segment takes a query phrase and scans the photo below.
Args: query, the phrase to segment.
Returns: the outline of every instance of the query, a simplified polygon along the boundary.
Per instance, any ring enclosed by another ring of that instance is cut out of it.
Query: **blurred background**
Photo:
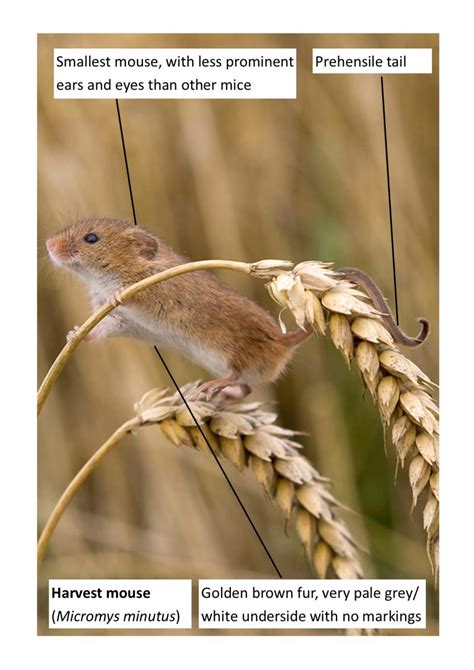
[[[76,279],[51,266],[43,243],[49,235],[79,217],[99,215],[132,219],[131,208],[114,100],[53,100],[53,47],[296,47],[298,51],[298,99],[277,101],[124,101],[120,104],[138,221],[191,259],[224,258],[247,261],[269,258],[333,261],[339,266],[357,266],[372,275],[394,306],[380,79],[374,75],[312,75],[311,49],[317,47],[428,47],[433,49],[433,75],[392,75],[384,77],[401,327],[411,334],[417,333],[416,316],[428,317],[433,331],[426,345],[407,354],[436,382],[438,376],[438,37],[423,35],[39,35],[38,128],[39,377],[40,381],[64,344],[67,331],[90,314],[86,292]],[[39,576],[39,634],[63,634],[47,629],[47,579],[59,578],[271,578],[275,573],[212,458],[202,453],[170,445],[154,427],[126,439],[83,486],[57,528]],[[355,513],[342,512],[351,530],[368,552],[361,556],[367,578],[427,578],[427,629],[414,634],[437,634],[437,597],[426,556],[420,506],[410,515],[411,495],[405,471],[394,480],[394,451],[389,444],[385,455],[381,422],[354,369],[351,373],[328,340],[312,338],[301,347],[289,371],[276,385],[260,390],[255,396],[278,404],[281,425],[305,432],[304,451],[322,474],[333,479],[335,495]],[[133,403],[149,388],[169,386],[169,380],[151,346],[133,340],[115,339],[79,347],[51,394],[39,419],[38,475],[39,479],[38,523],[41,530],[60,494],[85,461],[132,412]],[[251,473],[242,475],[224,462],[228,473],[285,578],[313,577],[293,528],[285,535],[279,510],[267,500]],[[277,315],[261,281],[227,271],[221,278]],[[205,372],[173,352],[162,350],[179,384],[206,377]],[[306,635],[332,632],[302,631]]]

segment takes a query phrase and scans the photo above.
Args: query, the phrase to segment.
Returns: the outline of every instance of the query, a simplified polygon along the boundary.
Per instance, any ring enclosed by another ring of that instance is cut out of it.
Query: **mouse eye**
[[[92,244],[96,243],[99,239],[98,235],[97,235],[94,233],[88,233],[83,238],[86,243]]]

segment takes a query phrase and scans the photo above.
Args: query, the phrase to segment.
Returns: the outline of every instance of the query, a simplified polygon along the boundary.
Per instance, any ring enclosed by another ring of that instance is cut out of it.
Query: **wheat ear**
[[[337,513],[338,502],[328,489],[328,482],[299,451],[300,445],[293,439],[298,433],[276,425],[277,414],[263,410],[260,402],[242,403],[223,401],[204,402],[187,400],[193,416],[183,403],[179,393],[169,394],[167,389],[155,389],[148,392],[135,406],[136,415],[116,431],[85,465],[67,488],[52,513],[41,535],[38,548],[38,561],[42,560],[53,532],[66,508],[81,485],[105,456],[127,433],[147,425],[158,424],[165,437],[177,446],[187,446],[207,451],[208,446],[194,420],[194,415],[215,454],[226,458],[241,471],[250,469],[271,499],[275,500],[283,514],[286,525],[294,518],[297,533],[305,549],[306,554],[316,573],[321,579],[330,576],[346,579],[362,577],[362,570],[357,558],[356,545],[349,531]],[[181,388],[184,396],[195,397],[199,381]]]
[[[439,412],[430,390],[435,385],[415,364],[402,354],[383,323],[382,315],[365,292],[354,283],[341,278],[332,268],[333,264],[313,261],[297,264],[292,271],[278,273],[267,285],[270,294],[284,309],[288,308],[301,328],[306,329],[309,323],[317,334],[324,335],[328,332],[336,348],[341,352],[349,366],[354,358],[363,381],[379,410],[384,427],[389,433],[397,455],[397,463],[403,468],[406,460],[409,460],[408,473],[412,494],[412,510],[421,495],[425,495],[423,521],[427,536],[427,553],[434,575],[438,574],[439,536]],[[285,328],[280,316],[280,324]]]

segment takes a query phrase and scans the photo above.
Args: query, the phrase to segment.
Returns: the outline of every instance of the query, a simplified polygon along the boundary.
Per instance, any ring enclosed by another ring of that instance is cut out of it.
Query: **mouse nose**
[[[50,257],[53,261],[57,263],[62,262],[66,262],[71,254],[71,250],[72,251],[67,243],[65,245],[64,241],[57,237],[51,237],[46,242],[46,246]]]
[[[50,256],[56,256],[60,255],[60,245],[57,239],[55,238],[51,238],[46,241],[46,245],[48,252]]]

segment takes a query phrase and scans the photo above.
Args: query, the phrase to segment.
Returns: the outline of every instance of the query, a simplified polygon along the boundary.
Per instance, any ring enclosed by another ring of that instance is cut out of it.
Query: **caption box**
[[[61,99],[133,98],[152,99],[201,99],[205,98],[218,99],[246,98],[251,99],[296,99],[296,49],[104,49],[69,49],[54,49],[54,97]]]
[[[384,48],[376,49],[359,48],[351,49],[320,48],[312,50],[313,74],[397,74],[428,74],[432,72],[432,50],[428,48],[388,49]]]
[[[151,629],[164,628],[168,629],[192,627],[192,580],[49,580],[49,627],[62,629],[71,628],[94,628]]]
[[[344,628],[426,628],[426,580],[199,580],[199,627],[216,629],[229,628],[319,628],[323,629]]]

